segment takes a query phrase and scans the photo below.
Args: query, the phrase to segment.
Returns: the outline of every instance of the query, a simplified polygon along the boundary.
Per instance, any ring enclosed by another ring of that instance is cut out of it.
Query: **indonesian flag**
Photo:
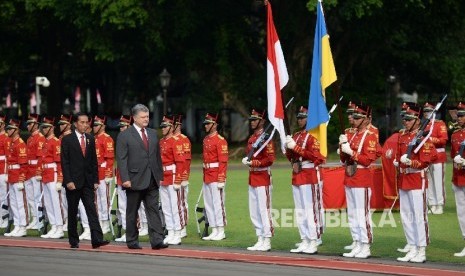
[[[80,112],[80,105],[81,95],[80,88],[81,87],[77,86],[75,92],[75,110],[76,112]]]
[[[284,141],[285,143],[284,114],[284,107],[282,99],[281,89],[288,83],[289,78],[281,46],[273,21],[271,5],[268,1],[267,8],[267,89],[268,111],[268,117],[270,122],[279,133],[281,142],[282,151],[285,152]]]
[[[30,95],[30,113],[34,113],[34,109],[37,105],[36,96],[35,92],[31,92]]]
[[[100,104],[102,103],[101,98],[101,96],[99,91],[97,88],[96,93],[97,103]]]
[[[11,94],[9,91],[6,98],[6,107],[9,108],[11,107]]]

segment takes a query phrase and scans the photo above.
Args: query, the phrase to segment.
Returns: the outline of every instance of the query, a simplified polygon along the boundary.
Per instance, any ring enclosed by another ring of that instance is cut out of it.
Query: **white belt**
[[[37,165],[38,161],[39,160],[30,160],[29,159],[28,164],[33,165]]]
[[[106,161],[104,162],[99,166],[102,168],[106,168],[107,162]]]
[[[8,165],[8,169],[20,169],[20,165],[18,164],[14,164],[16,165]]]
[[[445,148],[436,148],[436,151],[439,152],[445,152]]]
[[[406,174],[416,173],[420,173],[423,172],[423,169],[406,168],[400,168],[400,172]]]
[[[364,169],[366,169],[370,167],[366,167],[362,165],[357,165],[357,168]]]
[[[255,172],[260,171],[267,171],[271,168],[269,167],[258,167],[254,168],[252,167],[251,166],[250,171],[257,171]]]
[[[163,171],[175,171],[176,167],[176,166],[177,165],[173,164],[168,166],[163,166]]]
[[[215,162],[211,163],[203,163],[203,168],[207,168],[205,169],[212,168],[217,168],[219,167],[219,163],[218,162]]]
[[[56,163],[48,163],[46,164],[42,164],[42,168],[47,169],[53,168],[53,169],[57,168],[57,167]]]
[[[6,160],[6,156],[4,155],[0,155],[0,160]]]
[[[303,161],[301,164],[301,168],[313,168],[315,167],[314,163],[313,163],[309,161]]]

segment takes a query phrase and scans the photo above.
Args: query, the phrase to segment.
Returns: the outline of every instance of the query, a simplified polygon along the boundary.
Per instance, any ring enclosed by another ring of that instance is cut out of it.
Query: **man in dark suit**
[[[121,177],[122,185],[126,190],[127,200],[126,223],[126,242],[129,249],[141,249],[138,240],[138,233],[136,224],[137,212],[143,200],[148,223],[150,242],[153,249],[161,249],[169,246],[163,243],[164,235],[160,215],[158,210],[159,202],[159,184],[163,177],[163,171],[158,138],[154,129],[147,128],[149,121],[149,110],[145,105],[137,104],[132,109],[132,113],[134,124],[125,131],[118,134],[116,146],[116,152],[117,162]]]
[[[75,128],[74,132],[63,137],[61,144],[61,161],[63,176],[63,185],[66,189],[66,194],[68,202],[68,235],[71,248],[78,248],[79,238],[77,231],[77,216],[79,200],[82,200],[84,206],[88,217],[89,224],[91,231],[91,241],[93,249],[106,245],[110,242],[103,239],[103,235],[96,212],[94,191],[98,186],[98,172],[96,155],[95,140],[91,135],[85,133],[86,128],[88,128],[89,120],[88,115],[81,113],[77,113],[74,124]]]

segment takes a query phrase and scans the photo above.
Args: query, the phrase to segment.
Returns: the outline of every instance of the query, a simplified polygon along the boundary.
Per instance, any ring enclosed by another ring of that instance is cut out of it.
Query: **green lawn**
[[[256,240],[255,232],[249,218],[248,209],[248,196],[247,192],[248,170],[237,161],[232,161],[228,175],[226,187],[226,207],[228,223],[226,230],[227,239],[219,242],[202,241],[197,234],[194,209],[200,190],[202,182],[202,173],[199,164],[193,166],[190,181],[189,191],[190,221],[188,227],[188,237],[183,240],[183,244],[205,246],[244,248],[254,244]],[[429,215],[431,244],[427,249],[427,260],[432,261],[465,264],[465,258],[454,257],[453,253],[458,252],[464,247],[465,243],[462,239],[455,211],[455,202],[450,182],[451,176],[451,164],[448,164],[446,178],[447,196],[445,212],[443,215]],[[404,254],[396,252],[397,247],[403,247],[406,243],[400,219],[400,212],[393,212],[391,220],[384,220],[385,224],[382,228],[379,224],[385,214],[378,212],[373,215],[373,223],[379,227],[374,228],[374,243],[372,247],[373,258],[383,258],[394,259]],[[345,221],[339,217],[331,216],[332,220],[327,220],[327,227],[323,237],[323,245],[319,247],[319,253],[327,255],[340,255],[345,252],[342,247],[351,243],[351,239],[347,223],[336,223],[340,220]],[[282,214],[293,208],[293,202],[290,181],[290,170],[285,166],[273,169],[273,209]],[[294,247],[295,242],[299,242],[298,229],[294,226],[292,217],[290,212],[284,221],[287,225],[275,228],[275,235],[272,241],[272,250],[287,251]],[[29,236],[37,236],[37,231],[28,231]],[[283,221],[280,217],[277,222],[282,226]],[[148,237],[141,237],[141,241],[148,241]],[[107,234],[106,238],[110,239],[111,235]],[[202,199],[199,206],[203,206]],[[282,160],[278,162],[286,162]]]
[[[190,222],[188,226],[189,236],[182,241],[186,244],[192,244],[206,246],[210,245],[226,247],[245,248],[256,242],[255,232],[248,216],[248,197],[247,190],[248,172],[245,167],[240,169],[232,169],[228,170],[226,194],[226,205],[228,224],[226,231],[227,239],[220,242],[201,241],[196,233],[194,206],[198,197],[202,181],[201,169],[193,169],[190,180],[189,200],[190,212]],[[453,253],[461,251],[465,244],[462,239],[455,211],[455,201],[450,182],[451,176],[451,165],[448,163],[446,179],[447,195],[445,213],[441,215],[429,215],[430,236],[431,242],[427,249],[427,261],[458,263],[465,264],[465,258],[454,257]],[[374,230],[374,242],[372,246],[372,254],[374,258],[385,258],[394,259],[405,254],[396,252],[396,248],[403,247],[406,243],[398,211],[394,211],[391,217],[386,217],[387,213],[377,212],[373,214],[373,222],[377,226]],[[347,223],[337,223],[338,219],[343,220],[333,214],[331,223],[332,227],[327,227],[323,236],[323,245],[319,247],[319,253],[329,255],[340,255],[344,252],[343,247],[351,243],[351,239]],[[290,183],[290,169],[282,168],[276,168],[272,169],[273,177],[273,208],[282,213],[285,210],[293,208],[293,202]],[[292,217],[285,220],[287,227],[275,227],[275,237],[272,240],[272,250],[289,251],[299,239],[298,230],[293,224]],[[384,226],[379,226],[381,221],[385,222]],[[202,200],[200,206],[204,206]],[[279,218],[278,223],[283,221]],[[331,222],[327,220],[327,225]]]

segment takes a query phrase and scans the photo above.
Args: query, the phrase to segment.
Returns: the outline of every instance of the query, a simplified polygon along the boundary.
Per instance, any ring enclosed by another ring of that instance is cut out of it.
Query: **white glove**
[[[287,148],[291,149],[291,150],[295,148],[296,144],[296,143],[293,138],[289,135],[286,136],[285,144]]]
[[[43,176],[39,175],[35,177],[36,181],[40,181],[38,182],[42,181],[42,177]]]
[[[408,166],[411,166],[412,162],[408,157],[407,159],[407,154],[405,154],[401,156],[400,161],[402,163]]]
[[[18,191],[22,191],[24,188],[24,183],[22,182],[18,182],[17,187]]]
[[[220,190],[224,188],[225,184],[224,182],[219,182],[217,185],[218,189],[220,189]]]
[[[251,166],[251,163],[253,162],[249,161],[248,162],[248,157],[244,157],[242,160],[242,163],[247,166]]]
[[[344,144],[342,143],[347,143],[348,141],[348,139],[346,135],[345,134],[341,134],[339,137],[339,145]]]
[[[56,183],[56,188],[55,186],[56,190],[57,191],[61,191],[63,187],[62,184],[63,183],[57,182]]]
[[[461,155],[456,155],[453,160],[453,162],[461,165],[465,165],[465,159],[460,156]]]
[[[396,168],[397,167],[399,166],[399,162],[395,159],[393,160],[393,164]]]
[[[341,151],[340,152],[340,148],[337,149],[337,154],[340,155]]]
[[[187,187],[189,184],[190,183],[186,180],[184,180],[181,182],[181,186],[183,187]]]
[[[106,177],[104,181],[105,181],[106,184],[111,184],[113,180],[111,177]]]
[[[341,145],[341,151],[344,153],[349,154],[347,155],[352,156],[354,152],[353,151],[351,148],[349,143],[345,143]]]
[[[176,191],[180,190],[181,186],[180,184],[173,184],[173,187],[175,191]]]

